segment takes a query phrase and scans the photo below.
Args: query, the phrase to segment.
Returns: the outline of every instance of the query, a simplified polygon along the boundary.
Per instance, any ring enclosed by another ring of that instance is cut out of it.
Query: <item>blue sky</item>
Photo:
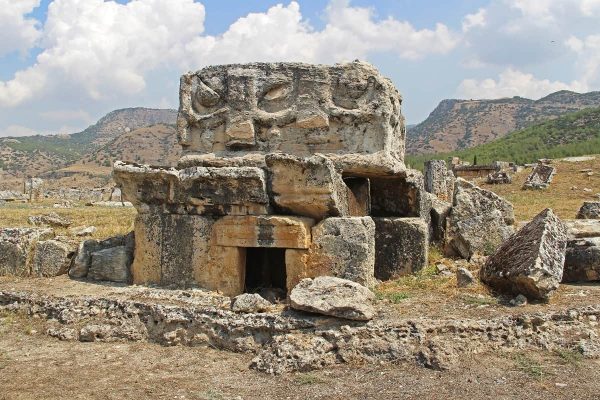
[[[404,97],[403,111],[408,123],[421,122],[443,98],[495,98],[517,96],[540,98],[556,90],[567,89],[581,92],[600,90],[600,0],[457,0],[453,1],[413,0],[300,0],[296,1],[222,0],[0,0],[0,136],[34,134],[71,133],[82,129],[113,109],[137,106],[177,108],[178,77],[184,72],[211,64],[257,61],[296,61],[331,63],[362,59],[372,63],[394,82]]]

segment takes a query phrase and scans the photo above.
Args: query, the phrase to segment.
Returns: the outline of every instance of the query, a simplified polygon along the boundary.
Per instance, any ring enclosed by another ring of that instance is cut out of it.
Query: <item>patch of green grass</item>
[[[542,380],[547,374],[545,371],[545,367],[537,361],[526,355],[522,353],[516,354],[513,358],[517,368],[520,371],[535,379]]]
[[[441,249],[436,245],[431,245],[428,250],[428,255],[429,265],[433,265],[438,262],[444,258],[444,255]]]
[[[583,360],[583,356],[580,352],[576,350],[564,349],[557,349],[553,352],[562,360],[563,364],[577,365]]]
[[[394,304],[397,304],[406,299],[410,297],[408,293],[402,292],[381,292],[377,291],[375,292],[377,300],[388,300]]]
[[[200,398],[204,400],[221,400],[225,398],[223,394],[220,391],[212,389],[210,389],[203,393],[202,393]]]
[[[297,374],[294,378],[295,383],[299,385],[311,385],[315,384],[324,383],[324,380],[313,374],[307,373],[300,373],[302,374]]]
[[[498,299],[494,297],[482,296],[463,295],[462,297],[461,295],[461,300],[465,303],[475,305],[494,305],[498,304]]]

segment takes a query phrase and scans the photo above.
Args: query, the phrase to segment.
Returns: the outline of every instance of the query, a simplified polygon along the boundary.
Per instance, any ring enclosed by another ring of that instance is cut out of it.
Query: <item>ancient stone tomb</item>
[[[419,172],[406,169],[403,162],[405,129],[400,109],[401,96],[391,83],[369,64],[355,62],[331,66],[285,63],[212,66],[181,77],[178,134],[185,153],[175,169],[116,162],[113,174],[124,195],[139,210],[135,225],[135,255],[132,268],[133,283],[183,286],[196,285],[232,295],[267,287],[288,293],[301,279],[327,275],[349,279],[370,286],[376,278],[386,279],[419,270],[427,262],[428,222],[429,209],[423,189],[423,177]]]

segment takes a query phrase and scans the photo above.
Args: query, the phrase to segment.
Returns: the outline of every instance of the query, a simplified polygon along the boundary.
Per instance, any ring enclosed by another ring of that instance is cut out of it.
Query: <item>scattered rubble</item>
[[[367,288],[357,283],[340,278],[323,276],[312,279],[308,278],[304,279],[291,291],[290,298],[291,307],[298,310],[327,315],[353,320],[366,321],[373,318],[375,311],[372,305],[375,295]]]
[[[49,213],[41,215],[33,215],[28,217],[29,224],[36,226],[41,226],[58,227],[65,228],[69,227],[72,223],[69,219],[61,216],[54,212]]]
[[[545,300],[557,289],[562,278],[567,240],[567,228],[549,208],[539,214],[530,222],[510,238],[487,260],[480,273],[481,280],[499,292],[525,295],[528,299]]]

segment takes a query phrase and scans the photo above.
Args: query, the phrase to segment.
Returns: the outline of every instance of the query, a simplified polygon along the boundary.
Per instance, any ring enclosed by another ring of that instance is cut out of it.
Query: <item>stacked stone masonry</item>
[[[182,287],[199,286],[231,296],[266,288],[275,288],[288,294],[302,279],[328,275],[348,279],[366,286],[374,284],[376,277],[395,277],[418,270],[426,264],[431,202],[424,189],[423,175],[404,166],[404,120],[400,111],[401,96],[391,83],[369,64],[354,62],[332,66],[291,63],[260,63],[241,65],[212,66],[181,77],[178,134],[184,153],[176,168],[150,166],[116,162],[113,174],[125,200],[132,202],[138,211],[135,227],[135,251],[131,271],[132,283]]]

